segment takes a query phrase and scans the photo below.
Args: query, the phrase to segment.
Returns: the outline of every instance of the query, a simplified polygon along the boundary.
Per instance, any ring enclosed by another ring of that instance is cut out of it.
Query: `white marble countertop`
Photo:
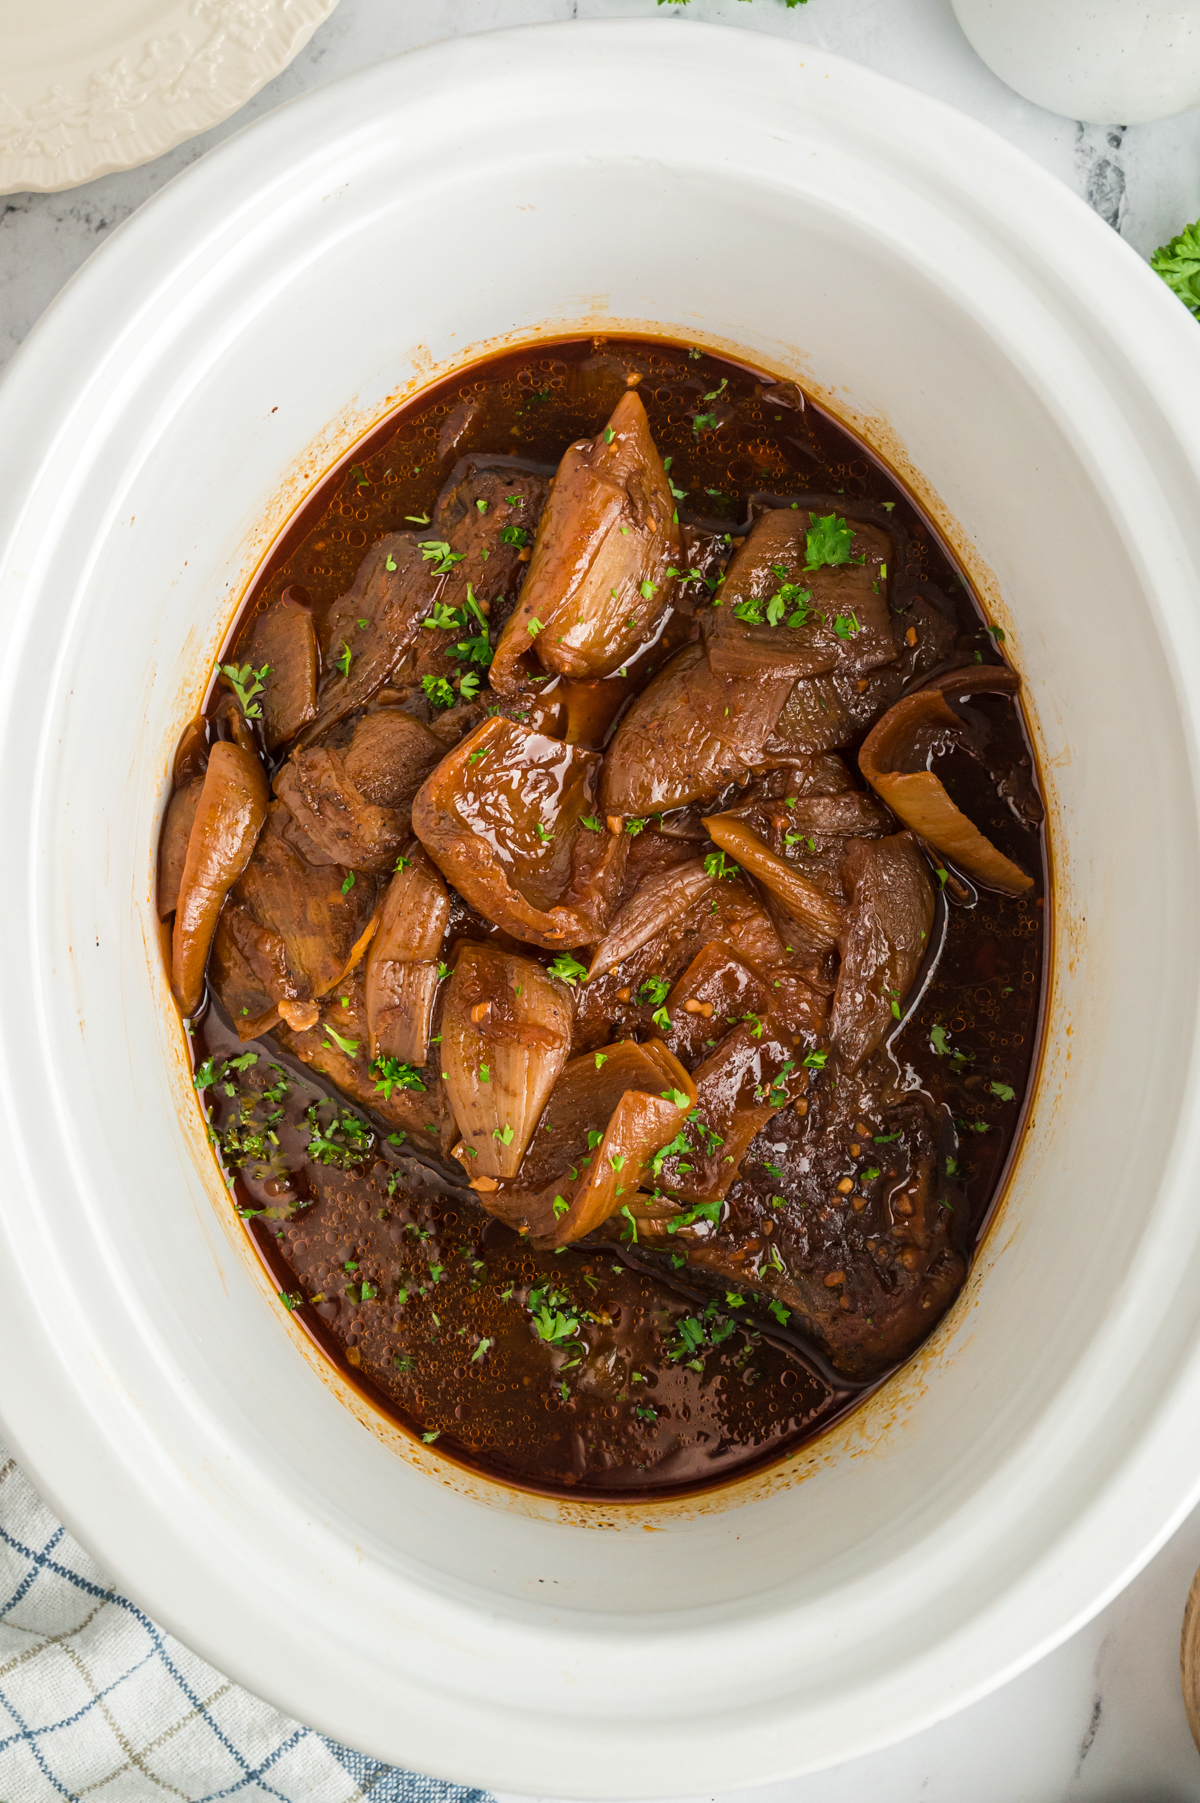
[[[654,0],[344,0],[291,67],[229,121],[145,167],[60,194],[0,196],[0,365],[95,246],[153,192],[210,146],[283,100],[389,55],[445,36],[515,24],[617,16],[689,17],[797,39],[847,56],[960,107],[1000,132],[1078,192],[1144,255],[1200,213],[1200,109],[1176,119],[1128,128],[1082,126],[1024,102],[988,72],[957,27],[949,0],[814,0],[786,9],[783,0],[694,0],[660,14]],[[1176,1650],[1185,1595],[1200,1558],[1200,1512],[1196,1513],[1126,1592],[1066,1644],[990,1698],[898,1746],[813,1777],[753,1792],[757,1803],[1200,1803],[1200,1756],[1191,1743],[1180,1696]]]

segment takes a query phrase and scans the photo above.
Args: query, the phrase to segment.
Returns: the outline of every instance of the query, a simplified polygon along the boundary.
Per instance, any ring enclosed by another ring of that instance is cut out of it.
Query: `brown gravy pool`
[[[375,1135],[366,1159],[321,1165],[306,1156],[314,1104],[334,1119],[333,1087],[265,1037],[246,1046],[211,1000],[191,1038],[195,1065],[259,1053],[257,1066],[204,1089],[218,1156],[268,1130],[288,1187],[226,1164],[236,1206],[282,1297],[330,1359],[387,1415],[461,1464],[527,1489],[601,1498],[646,1498],[699,1489],[788,1456],[871,1390],[890,1367],[871,1368],[869,1316],[840,1375],[806,1335],[777,1323],[749,1293],[742,1303],[675,1257],[615,1243],[540,1254],[481,1208],[472,1192],[435,1163],[388,1144],[386,1129],[352,1109]],[[965,576],[908,494],[865,447],[795,389],[736,363],[661,340],[580,338],[513,351],[462,371],[403,406],[336,468],[293,521],[256,581],[220,661],[241,662],[254,618],[292,584],[306,590],[318,617],[350,586],[367,546],[432,512],[451,471],[468,453],[500,453],[549,473],[569,442],[598,432],[634,369],[655,439],[680,490],[680,520],[737,538],[755,496],[832,495],[846,510],[885,508],[904,548],[896,595],[919,593],[952,625],[957,661],[996,663],[1000,655]],[[941,1166],[954,1243],[969,1261],[985,1230],[1016,1143],[1038,1044],[1047,922],[1044,836],[1022,827],[976,762],[959,754],[939,766],[952,796],[992,841],[1035,875],[1034,891],[1020,900],[981,890],[947,909],[946,937],[922,1000],[893,1047],[909,1088],[924,1090],[948,1122]],[[817,1086],[805,1119],[777,1116],[752,1148],[730,1198],[771,1233],[771,1197],[784,1183],[789,1203],[811,1210],[814,1277],[865,1243],[833,1177],[853,1164],[866,1122],[837,1123],[828,1090]],[[1003,751],[1033,769],[1018,706],[991,697],[980,704]],[[579,1327],[550,1341],[530,1327],[535,1308]],[[705,411],[719,415],[718,429],[696,428]],[[885,1143],[867,1153],[881,1164],[893,1153]]]

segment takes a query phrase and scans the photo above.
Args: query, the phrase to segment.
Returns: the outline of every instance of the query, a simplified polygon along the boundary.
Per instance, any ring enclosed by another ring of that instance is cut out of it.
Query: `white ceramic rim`
[[[69,432],[101,431],[131,345],[129,292],[144,295],[138,331],[148,330],[195,245],[219,243],[229,188],[244,194],[284,177],[291,161],[385,107],[395,114],[397,76],[449,96],[488,59],[516,55],[565,83],[579,62],[625,50],[719,87],[735,65],[750,84],[782,65],[808,108],[844,109],[888,135],[912,172],[988,222],[1092,346],[1101,344],[1124,386],[1143,397],[1196,492],[1200,374],[1194,323],[1129,250],[1075,198],[1003,141],[951,110],[840,59],[750,34],[672,21],[536,27],[436,46],[361,74],[281,110],[204,158],[124,226],[57,300],[13,363],[0,390],[0,540],[7,656],[0,683],[0,836],[23,874],[4,903],[10,944],[35,945],[38,898],[36,798],[54,753],[23,678],[38,572],[16,562],[14,549],[47,500],[38,490]],[[467,1700],[410,1670],[402,1730],[358,1720],[358,1743],[422,1768],[501,1787],[579,1795],[668,1795],[704,1770],[714,1789],[800,1773],[886,1744],[972,1702],[1052,1648],[1110,1599],[1152,1555],[1200,1494],[1200,1463],[1190,1430],[1200,1392],[1200,1356],[1192,1345],[1163,1391],[1160,1411],[1130,1431],[1131,1454],[1098,1491],[1086,1520],[1061,1523],[1052,1562],[1012,1580],[1021,1606],[1001,1595],[921,1657],[921,1702],[914,1707],[910,1673],[876,1673],[822,1714],[810,1698],[797,1745],[798,1704],[777,1693],[737,1719],[722,1718],[701,1688],[664,1737],[663,1723],[631,1725],[619,1773],[605,1757],[612,1723],[582,1711],[542,1721],[536,1746],[532,1719]],[[65,1297],[61,1306],[23,1284],[0,1315],[0,1367],[21,1377],[2,1397],[4,1431],[36,1484],[107,1569],[156,1617],[245,1684],[330,1732],[345,1732],[344,1706],[289,1661],[287,1678],[276,1677],[293,1617],[269,1569],[249,1589],[219,1563],[236,1530],[211,1495],[171,1493],[176,1514],[148,1511],[145,1488],[91,1428],[88,1393],[97,1373],[62,1370],[56,1331],[87,1298]],[[19,1210],[46,1189],[44,1136],[55,1129],[46,1110],[29,972],[14,959],[0,974],[0,1088],[11,1133],[0,1233],[19,1242]],[[1200,719],[1200,645],[1196,609],[1164,595],[1154,623],[1174,657],[1185,719]],[[533,1620],[484,1622],[449,1593],[438,1600],[437,1641],[470,1647],[497,1628],[513,1662],[538,1661]],[[1199,1163],[1194,1107],[1177,1128],[1160,1188],[1175,1212],[1188,1208]],[[615,1621],[592,1623],[598,1672],[640,1651]],[[685,1621],[657,1623],[653,1656],[686,1668],[694,1649]],[[727,1610],[730,1656],[749,1659],[757,1625]],[[48,394],[42,370],[55,370],[70,398]],[[346,1690],[374,1682],[366,1667],[346,1671]],[[1189,1100],[1198,1092],[1193,1060],[1182,1083]],[[679,1759],[679,1742],[694,1740],[690,1767]],[[786,1633],[786,1612],[773,1618],[772,1634]],[[1153,328],[1131,339],[1129,318]]]

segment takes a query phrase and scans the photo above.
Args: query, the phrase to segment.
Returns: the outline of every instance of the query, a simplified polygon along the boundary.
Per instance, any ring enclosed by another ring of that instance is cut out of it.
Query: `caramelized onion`
[[[729,1018],[740,1019],[749,1013],[760,1016],[767,1011],[774,992],[727,944],[716,940],[701,949],[671,989],[664,1007],[671,1024],[668,1041],[672,1053],[690,1067],[701,1058],[706,1042],[716,1039]]]
[[[803,1063],[804,1052],[777,1022],[744,1021],[732,1029],[693,1074],[699,1119],[685,1128],[689,1149],[672,1157],[662,1168],[661,1185],[687,1202],[710,1202],[723,1198],[740,1171],[741,1162],[752,1140],[774,1115],[804,1093],[810,1073]]]
[[[413,829],[447,879],[478,912],[516,938],[551,950],[592,943],[602,935],[613,897],[620,886],[627,849],[625,836],[606,832],[596,812],[595,781],[599,757],[496,716],[486,720],[446,756],[421,788],[413,804]]]
[[[502,633],[490,671],[491,686],[500,693],[510,693],[524,682],[531,650],[545,668],[575,678],[603,677],[618,669],[650,634],[668,602],[674,581],[666,572],[681,561],[680,539],[672,493],[639,396],[632,390],[623,395],[602,434],[570,446],[561,460],[542,516],[520,599]]]
[[[1007,669],[983,666],[978,671],[952,672],[896,703],[873,728],[859,752],[859,765],[865,778],[897,816],[920,837],[974,879],[1005,894],[1024,895],[1033,885],[1033,879],[994,845],[954,804],[937,774],[925,766],[938,750],[967,743],[966,727],[945,701],[942,690],[960,686],[964,692],[988,689],[1012,693],[1018,681]]]
[[[534,1245],[565,1245],[584,1236],[634,1198],[657,1153],[677,1135],[697,1097],[692,1079],[660,1040],[642,1044],[626,1041],[574,1059],[567,1065],[546,1106],[518,1181],[484,1204],[530,1230]]]
[[[303,591],[290,588],[255,621],[247,658],[255,670],[266,666],[261,704],[266,742],[271,751],[292,738],[316,716],[319,654],[312,609],[302,601]]]
[[[607,933],[595,950],[588,972],[589,981],[612,970],[672,924],[697,898],[715,885],[717,879],[706,872],[703,861],[698,859],[655,872],[644,879],[613,921]]]
[[[473,1179],[515,1177],[546,1102],[568,1058],[571,1036],[572,1007],[570,991],[533,960],[502,951],[494,946],[467,942],[461,946],[448,984],[442,1018],[441,1060],[449,1102],[463,1140],[462,1159]]]
[[[426,1063],[434,1002],[438,984],[438,962],[449,917],[449,898],[443,878],[420,846],[410,842],[384,896],[378,928],[367,951],[365,970],[365,1000],[371,1058],[389,1056],[418,1067]]]
[[[672,658],[631,705],[617,727],[605,759],[601,798],[605,812],[636,817],[668,812],[696,801],[710,803],[731,783],[744,783],[763,757],[763,745],[772,734],[794,682],[790,674],[758,669],[750,680],[738,680],[714,673],[700,646],[691,643]]]
[[[266,817],[268,791],[265,773],[257,757],[237,744],[222,742],[213,745],[189,839],[178,898],[172,948],[172,987],[184,1015],[191,1015],[202,997],[205,966],[220,910],[229,891],[247,865]]]
[[[284,803],[273,800],[251,858],[220,913],[209,972],[216,993],[243,1038],[252,1038],[271,1024],[274,1011],[296,1013],[296,1026],[309,1014],[308,1004],[335,987],[364,954],[376,924],[378,891],[375,878],[335,865],[310,863],[294,836],[298,830]]]
[[[176,909],[191,831],[203,787],[203,776],[196,776],[172,793],[166,812],[160,845],[157,893],[157,902],[160,918],[165,919]]]
[[[805,679],[843,668],[859,674],[896,660],[897,652],[889,617],[887,569],[894,559],[891,538],[875,525],[849,520],[854,535],[846,562],[807,569],[807,535],[817,516],[802,509],[776,508],[763,512],[729,563],[721,593],[722,607],[705,610],[702,617],[710,664],[716,673],[751,677],[767,669]]]
[[[743,822],[731,816],[716,815],[705,818],[703,823],[715,843],[728,853],[782,903],[790,917],[803,927],[816,946],[834,944],[844,927],[844,913],[839,905],[783,858],[776,856],[759,836]]]
[[[842,1065],[853,1070],[877,1048],[900,1011],[927,950],[934,911],[933,889],[928,866],[910,834],[902,833],[881,840],[851,840],[841,870],[849,898],[831,1025],[831,1041]]]

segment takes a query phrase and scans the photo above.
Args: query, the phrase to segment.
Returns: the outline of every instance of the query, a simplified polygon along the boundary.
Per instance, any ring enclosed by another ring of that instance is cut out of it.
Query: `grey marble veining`
[[[690,18],[725,23],[814,44],[856,60],[973,114],[1040,162],[1086,199],[1144,255],[1200,212],[1200,112],[1129,129],[1083,126],[1025,102],[990,73],[967,44],[947,0],[813,0],[788,10],[781,0],[700,0],[659,10],[652,0],[344,0],[294,63],[229,121],[141,169],[106,177],[64,194],[0,196],[0,362],[6,359],[85,257],[141,203],[210,147],[272,107],[359,67],[442,37],[514,24],[612,17]]]
[[[699,0],[658,10],[654,0],[344,0],[291,67],[229,121],[149,165],[60,194],[0,196],[0,363],[6,360],[85,258],[142,203],[210,147],[273,107],[365,65],[442,37],[515,24],[613,17],[695,18],[778,35],[842,54],[960,108],[986,123],[1061,179],[1144,256],[1200,213],[1200,111],[1150,125],[1101,128],[1059,118],[1024,101],[991,75],[968,45],[946,0],[813,0],[789,10],[781,0]],[[752,1792],[755,1803],[1200,1803],[1200,1761],[1187,1730],[1178,1684],[1178,1633],[1186,1591],[1200,1558],[1200,1517],[1197,1512],[1121,1596],[1063,1646],[995,1694],[896,1747],[813,1777]],[[749,1792],[720,1802],[749,1803]]]

